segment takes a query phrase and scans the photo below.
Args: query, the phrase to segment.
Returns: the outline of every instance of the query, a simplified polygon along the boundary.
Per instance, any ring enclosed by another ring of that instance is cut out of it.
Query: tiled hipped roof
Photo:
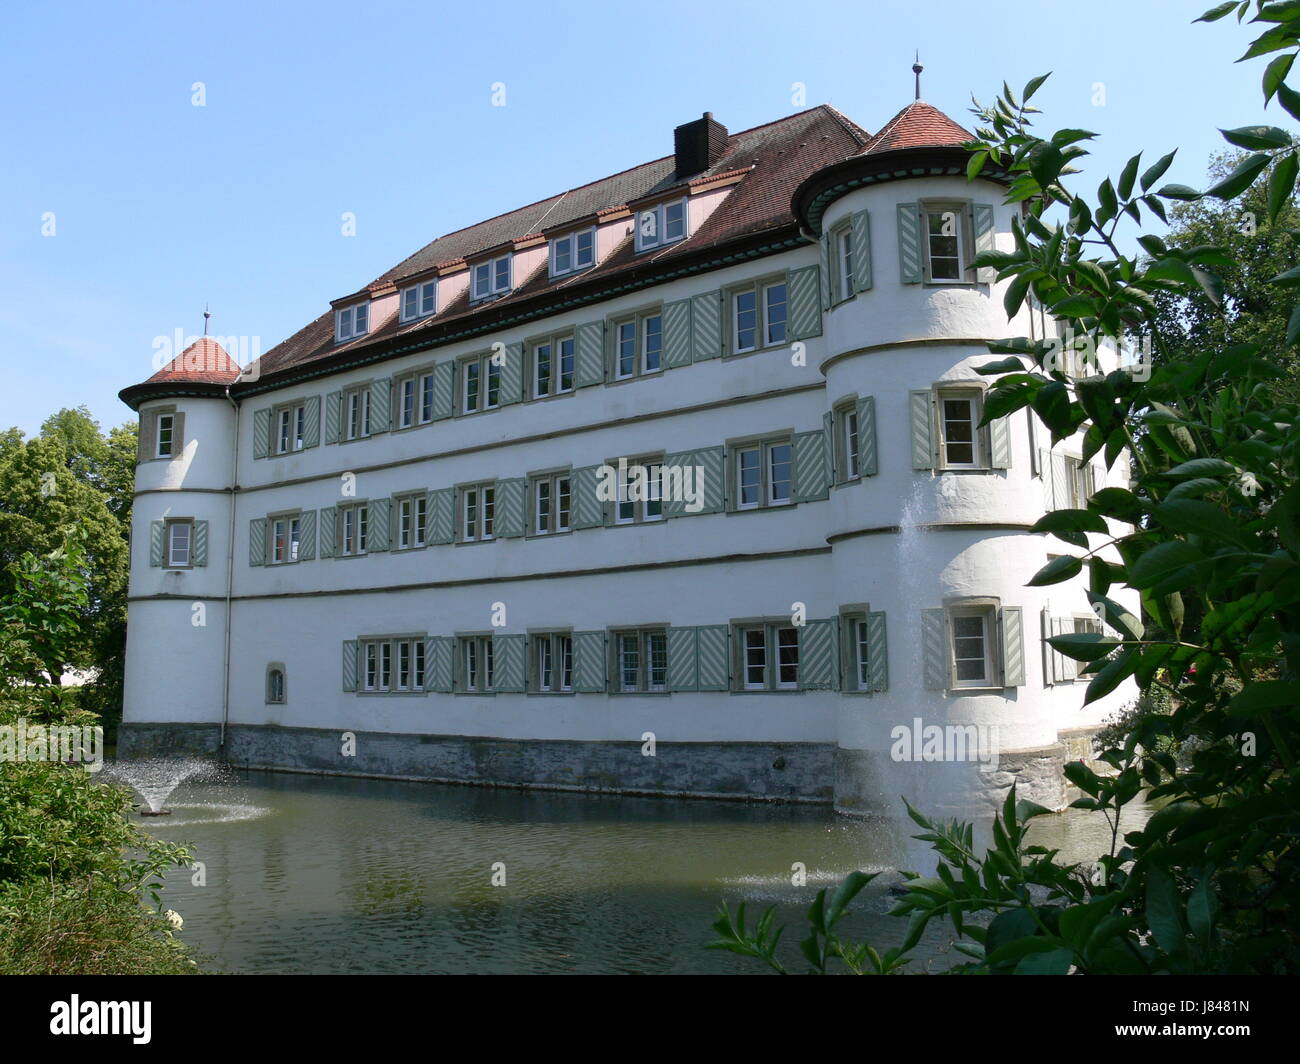
[[[831,106],[822,105],[728,137],[722,154],[703,173],[677,177],[674,156],[667,156],[439,237],[357,292],[390,292],[410,278],[491,252],[536,234],[555,235],[610,210],[714,180],[739,178],[719,206],[689,238],[660,250],[635,254],[630,234],[592,269],[553,279],[544,260],[529,277],[515,276],[513,290],[491,303],[471,306],[467,291],[429,318],[402,324],[395,314],[382,321],[371,319],[371,332],[347,343],[335,343],[332,309],[266,353],[261,360],[259,378],[265,387],[281,375],[292,380],[311,363],[367,354],[366,349],[418,344],[425,333],[432,344],[445,335],[474,328],[479,315],[485,325],[514,306],[525,309],[554,296],[557,306],[573,287],[621,282],[623,274],[698,260],[702,254],[759,238],[765,233],[797,240],[798,224],[791,198],[802,183],[819,171],[881,152],[936,145],[957,145],[971,135],[932,106],[918,101],[901,110],[875,137]],[[134,406],[150,396],[165,394],[169,384],[222,385],[231,383],[239,368],[227,359],[230,369],[206,347],[190,360],[204,367],[186,371],[184,354],[145,383],[123,390],[123,399]]]

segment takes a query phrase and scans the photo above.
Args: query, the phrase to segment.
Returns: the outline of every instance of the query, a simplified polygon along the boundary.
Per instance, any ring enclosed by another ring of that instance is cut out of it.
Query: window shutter
[[[495,497],[494,535],[499,538],[517,538],[525,535],[528,526],[526,509],[528,483],[526,478],[514,478],[496,481]]]
[[[919,204],[912,202],[897,204],[897,225],[901,282],[909,284],[922,282],[922,271],[921,220]]]
[[[1011,467],[1011,454],[1009,424],[1009,418],[1004,416],[996,418],[989,422],[990,458],[990,464],[992,469],[1007,469]]]
[[[304,405],[304,448],[308,448],[318,446],[320,442],[320,413],[321,397],[315,396],[306,399]]]
[[[263,566],[266,562],[267,518],[258,518],[250,520],[249,559],[250,566]]]
[[[788,270],[786,279],[788,307],[789,339],[803,339],[822,335],[820,280],[820,270],[816,265]]]
[[[503,406],[517,403],[524,397],[524,376],[523,372],[524,356],[524,347],[521,341],[506,345],[500,370],[499,387],[499,405]]]
[[[873,611],[866,613],[869,684],[868,688],[871,692],[888,690],[888,657],[885,613],[881,611]]]
[[[1044,497],[1044,507],[1050,512],[1054,507],[1054,471],[1051,452],[1049,448],[1039,448],[1039,464],[1042,478]]]
[[[578,693],[603,693],[607,690],[605,633],[601,631],[581,631],[572,633],[574,663],[573,690]]]
[[[432,420],[441,420],[452,416],[454,412],[455,397],[456,363],[449,360],[434,365],[432,373]]]
[[[924,687],[929,690],[946,690],[949,682],[948,647],[947,648],[945,610],[940,609],[922,609],[921,614],[922,655]]]
[[[254,412],[253,417],[253,458],[258,459],[268,457],[269,453],[272,412],[268,407]]]
[[[185,415],[184,411],[177,411],[173,417],[172,452],[172,457],[179,457],[184,451],[186,439],[185,434]]]
[[[994,208],[991,204],[974,203],[972,209],[975,253],[995,250]],[[997,271],[992,267],[984,266],[976,270],[976,279],[981,283],[991,283],[995,280]]]
[[[1027,424],[1027,435],[1029,446],[1031,476],[1040,477],[1043,473],[1040,450],[1037,445],[1036,440],[1035,424],[1036,416],[1032,407],[1026,407],[1025,412]]]
[[[580,323],[575,330],[575,359],[574,382],[575,388],[579,388],[604,383],[604,321]]]
[[[1052,496],[1050,506],[1051,510],[1066,509],[1071,508],[1071,473],[1069,461],[1065,455],[1054,452],[1051,456],[1052,478]]]
[[[368,501],[368,522],[366,544],[366,553],[388,550],[391,519],[391,498],[379,498]]]
[[[336,444],[340,442],[341,421],[340,416],[340,410],[341,392],[328,393],[324,398],[324,443],[329,444]]]
[[[441,693],[450,693],[453,689],[453,654],[455,641],[453,637],[436,636],[426,638],[426,690]]]
[[[798,680],[800,690],[834,690],[839,669],[837,655],[838,631],[838,618],[808,621],[798,629]]]
[[[829,232],[823,234],[820,243],[820,270],[821,304],[823,311],[829,310],[833,301],[834,281],[833,259],[834,247],[834,236]]]
[[[324,559],[330,559],[335,557],[337,536],[337,507],[325,507],[320,510],[318,535],[319,539],[319,558]]]
[[[298,561],[307,561],[314,560],[316,555],[317,533],[317,512],[313,510],[305,510],[300,515],[300,540],[298,554]]]
[[[572,470],[572,524],[575,529],[583,529],[602,526],[604,522],[604,503],[598,496],[599,479],[597,466],[586,466]]]
[[[691,297],[691,308],[692,359],[695,363],[721,356],[722,350],[722,311],[721,306],[722,294],[719,290]]]
[[[878,471],[878,455],[874,396],[868,396],[857,400],[856,409],[858,422],[859,472],[862,476],[876,475]]]
[[[729,653],[729,626],[725,625],[701,626],[696,629],[696,678],[699,691],[725,691],[730,689]]]
[[[697,500],[680,497],[665,499],[662,510],[667,518],[722,512],[725,504],[724,493],[725,447],[710,447],[692,451],[670,454],[665,457],[665,467],[677,467],[683,469],[691,478],[689,482],[702,505],[697,511],[687,507]],[[669,478],[665,473],[665,484]]]
[[[1040,630],[1043,676],[1045,685],[1052,685],[1056,683],[1055,652],[1048,641],[1049,637],[1055,634],[1052,629],[1052,620],[1048,608],[1040,610]]]
[[[663,340],[664,347],[663,360],[664,368],[678,368],[692,363],[691,314],[691,303],[689,298],[663,304],[662,312]]]
[[[154,438],[156,433],[156,414],[149,412],[140,414],[138,430],[137,452],[138,462],[145,462],[153,457]]]
[[[826,451],[826,464],[828,484],[833,485],[837,484],[836,469],[839,461],[836,431],[836,415],[832,412],[828,412],[823,415],[823,431],[827,442]]]
[[[393,383],[390,378],[373,379],[369,386],[369,436],[388,431],[390,427],[391,400]]]
[[[697,629],[689,626],[684,627],[669,627],[667,631],[668,675],[668,686],[671,691],[698,691],[697,664]]]
[[[451,544],[454,538],[454,489],[449,488],[431,490],[427,495],[427,542],[434,545]]]
[[[165,522],[159,521],[150,522],[150,534],[149,563],[151,567],[163,567],[166,561],[165,548]]]
[[[871,289],[873,282],[872,271],[870,228],[869,213],[865,210],[853,213],[851,222],[852,242],[855,275],[854,280],[854,289],[859,292]]]
[[[932,396],[931,390],[918,390],[910,392],[910,421],[912,452],[912,465],[914,469],[930,469],[934,467],[933,419]]]
[[[1020,607],[1003,607],[1001,611],[1002,635],[1003,687],[1023,686],[1025,682],[1025,668],[1022,623],[1022,611]]]
[[[799,503],[828,498],[829,486],[826,451],[827,439],[824,428],[807,432],[795,433],[793,437],[794,473],[794,500]]]
[[[525,691],[526,683],[526,636],[521,634],[493,636],[493,690],[502,693],[521,693]]]
[[[191,565],[195,567],[206,567],[207,563],[208,543],[208,522],[204,520],[195,520],[192,525],[193,539],[191,554]]]
[[[341,669],[342,673],[342,690],[346,692],[353,692],[357,690],[358,682],[359,646],[357,641],[349,640],[342,643]]]
[[[1053,647],[1054,663],[1053,671],[1058,683],[1074,681],[1078,676],[1079,663],[1065,654],[1058,652]],[[1073,623],[1072,618],[1054,618],[1051,623],[1052,635],[1061,635],[1073,633]]]

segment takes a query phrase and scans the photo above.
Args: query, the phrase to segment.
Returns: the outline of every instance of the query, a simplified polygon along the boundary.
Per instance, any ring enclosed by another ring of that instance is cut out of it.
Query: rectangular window
[[[929,209],[924,212],[928,276],[931,281],[962,281],[965,256],[964,210],[955,206]]]
[[[297,562],[301,537],[301,516],[287,515],[271,519],[271,545],[270,558],[271,564],[283,564]]]
[[[686,237],[686,204],[684,199],[660,204],[642,210],[638,213],[636,233],[636,251],[639,252],[676,243]]]
[[[614,328],[614,379],[629,379],[636,376],[659,372],[662,367],[663,340],[662,317],[658,311],[615,323]]]
[[[418,495],[402,497],[398,502],[398,526],[397,549],[412,549],[425,546],[427,527],[427,496],[422,493]]]
[[[774,622],[761,624],[739,626],[740,685],[743,690],[780,690],[797,689],[799,673],[798,629],[786,623]]]
[[[501,368],[492,354],[484,354],[461,362],[461,412],[466,414],[498,408],[500,399],[500,384]]]
[[[575,339],[570,335],[538,341],[532,345],[532,394],[535,399],[574,391],[575,353]]]
[[[984,607],[952,608],[949,613],[953,670],[953,686],[958,687],[993,687],[994,666],[992,655],[993,609]]]
[[[1095,491],[1093,466],[1071,456],[1065,456],[1065,462],[1068,478],[1068,486],[1069,508],[1078,509],[1086,508],[1088,500]]]
[[[662,519],[663,490],[662,492],[662,461],[647,459],[629,459],[618,475],[615,521],[619,524],[641,523],[656,521]]]
[[[344,409],[344,437],[349,440],[361,439],[370,436],[370,392],[368,387],[362,387],[345,392],[343,397]]]
[[[155,457],[162,458],[172,457],[174,449],[174,435],[175,415],[171,413],[165,413],[157,415],[156,424]]]
[[[856,403],[849,403],[835,409],[835,420],[837,425],[836,448],[836,467],[842,481],[857,479],[860,475],[860,445],[858,417]]]
[[[401,320],[406,323],[434,314],[436,309],[436,297],[437,283],[436,279],[420,283],[403,290],[401,294]]]
[[[786,285],[782,280],[733,291],[731,297],[732,312],[731,317],[732,353],[746,353],[769,347],[782,345],[786,342],[788,309]]]
[[[533,515],[533,535],[543,535],[569,531],[571,514],[571,479],[568,473],[536,477],[532,483]]]
[[[792,446],[787,438],[740,445],[733,448],[732,464],[735,489],[732,494],[735,508],[740,510],[785,505],[792,501],[793,453]]]
[[[349,556],[365,554],[367,549],[368,527],[368,504],[354,504],[338,508],[341,535],[339,539],[342,555]]]
[[[188,520],[173,520],[166,523],[166,547],[167,567],[176,568],[190,567],[191,563],[191,555],[193,524]]]
[[[407,428],[429,423],[433,417],[433,372],[425,372],[406,377],[398,381],[396,400],[396,421],[399,428]]]
[[[473,300],[480,300],[501,295],[511,290],[511,256],[507,254],[494,259],[476,264],[473,269]]]
[[[368,332],[368,304],[364,303],[349,307],[341,308],[336,311],[336,341],[340,342],[364,335]]]
[[[854,683],[859,690],[870,690],[872,686],[870,652],[867,622],[864,616],[851,620],[853,639],[854,665]]]
[[[396,639],[392,644],[386,642],[373,644],[377,648],[376,657],[377,677],[386,674],[395,681],[392,685],[375,689],[405,692],[423,691],[425,680],[425,643],[423,638]],[[385,655],[390,667],[384,668]],[[395,670],[390,671],[395,661]]]
[[[461,522],[462,540],[467,542],[492,540],[493,536],[495,501],[495,486],[490,484],[466,487],[461,489]]]
[[[667,638],[663,628],[617,632],[614,643],[615,657],[615,690],[625,693],[650,692],[664,692],[667,688]]]
[[[532,639],[533,667],[533,691],[546,693],[567,693],[573,691],[573,655],[572,636],[567,633],[535,635]]]
[[[941,390],[937,394],[940,441],[940,456],[944,469],[983,468],[980,433],[977,428],[981,416],[982,398],[980,392]]]
[[[395,641],[385,639],[363,641],[361,645],[363,662],[362,689],[368,692],[387,692],[395,690],[412,690],[410,685],[413,674],[413,660],[411,650],[411,641]],[[403,664],[405,668],[406,687],[403,687]],[[423,640],[419,640],[419,645],[423,648]],[[405,660],[402,650],[405,646]],[[395,675],[395,657],[397,666]]]
[[[460,660],[459,691],[475,693],[488,693],[492,691],[494,682],[494,658],[492,636],[471,636],[459,638]]]
[[[305,404],[300,403],[278,409],[275,414],[275,453],[282,454],[303,449],[305,445]]]
[[[588,229],[553,239],[550,243],[550,276],[556,277],[587,268],[595,264],[595,229]]]
[[[845,227],[834,235],[836,274],[835,283],[839,302],[854,296],[854,252],[851,228]]]

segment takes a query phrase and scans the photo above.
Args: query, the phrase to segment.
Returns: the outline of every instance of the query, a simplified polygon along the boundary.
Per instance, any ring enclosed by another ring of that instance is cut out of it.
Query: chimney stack
[[[714,164],[725,152],[728,141],[728,132],[725,126],[715,121],[711,112],[705,112],[702,118],[677,127],[674,131],[675,163],[675,176],[680,179],[701,173]]]

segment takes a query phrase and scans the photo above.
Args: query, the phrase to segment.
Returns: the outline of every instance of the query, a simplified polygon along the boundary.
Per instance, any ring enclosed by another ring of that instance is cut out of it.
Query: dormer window
[[[507,254],[494,259],[476,264],[473,270],[473,290],[472,295],[474,300],[481,300],[501,295],[511,290],[511,256]]]
[[[593,228],[556,238],[550,242],[550,276],[556,277],[588,268],[595,263],[595,233]]]
[[[401,292],[401,322],[408,322],[432,315],[436,312],[436,298],[437,280],[430,280],[405,289]]]
[[[636,248],[638,252],[669,245],[683,240],[686,236],[686,204],[685,199],[651,206],[639,212],[636,227]]]
[[[336,311],[336,341],[340,342],[364,335],[368,332],[368,304],[364,303],[353,306],[341,308]]]

